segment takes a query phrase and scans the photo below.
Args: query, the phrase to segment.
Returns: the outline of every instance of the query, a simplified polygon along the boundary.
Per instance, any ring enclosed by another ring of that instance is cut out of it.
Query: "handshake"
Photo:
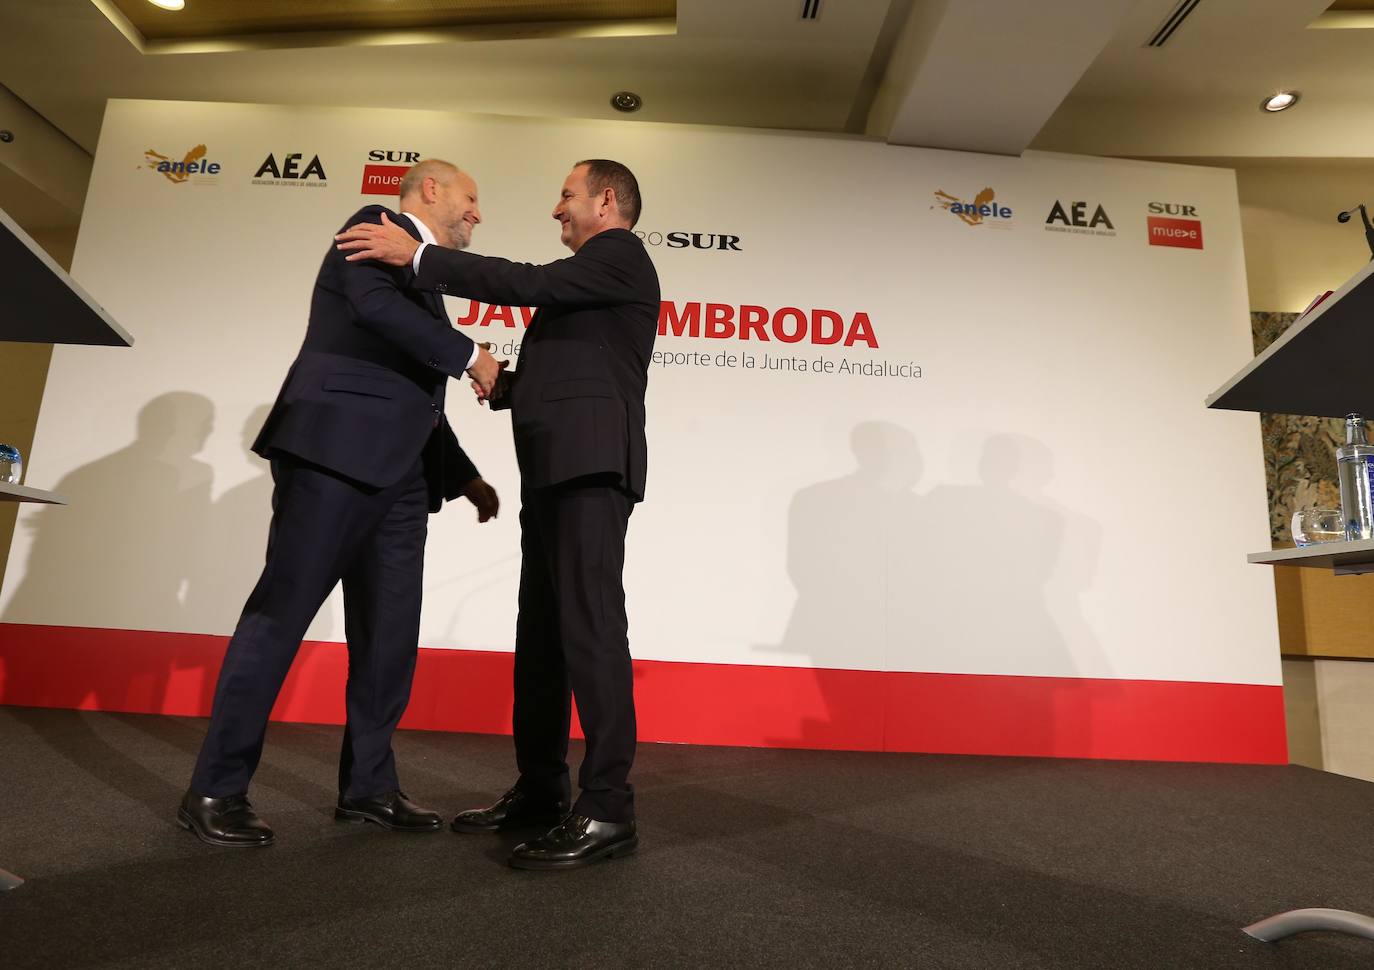
[[[471,384],[479,404],[502,399],[508,391],[511,375],[505,370],[509,365],[509,360],[496,360],[492,354],[495,349],[495,343],[477,343],[478,357],[466,371],[472,379]]]

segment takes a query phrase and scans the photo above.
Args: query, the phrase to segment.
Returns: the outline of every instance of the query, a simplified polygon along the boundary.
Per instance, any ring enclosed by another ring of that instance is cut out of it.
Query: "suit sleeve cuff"
[[[425,242],[421,242],[414,254],[411,266],[413,272],[418,275],[421,259],[425,249],[430,244]]]
[[[465,366],[464,371],[468,370],[476,363],[480,353],[481,348],[480,345],[475,342],[468,362]]]

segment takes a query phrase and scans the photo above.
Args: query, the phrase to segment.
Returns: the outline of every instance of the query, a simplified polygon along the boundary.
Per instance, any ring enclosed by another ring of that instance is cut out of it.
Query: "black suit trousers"
[[[428,520],[428,492],[421,460],[394,485],[379,491],[289,456],[273,459],[273,510],[264,571],[247,601],[222,663],[209,728],[192,777],[191,790],[204,796],[221,797],[245,793],[261,756],[268,718],[308,626],[336,584],[343,582],[349,665],[346,693],[347,718],[339,769],[339,793],[363,798],[400,788],[390,741],[408,702],[418,646],[424,551]]]
[[[520,515],[522,555],[515,656],[514,736],[520,777],[517,787],[535,797],[568,798],[569,789],[567,757],[572,695],[587,742],[578,780],[581,793],[572,810],[601,821],[624,821],[634,818],[633,789],[627,779],[634,758],[636,739],[633,681],[623,583],[625,536],[634,501],[616,484],[619,476],[590,476],[551,487],[524,490]]]

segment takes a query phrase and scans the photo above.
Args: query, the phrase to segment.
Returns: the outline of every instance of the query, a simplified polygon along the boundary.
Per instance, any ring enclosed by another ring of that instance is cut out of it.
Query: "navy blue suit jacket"
[[[371,487],[384,488],[398,481],[424,452],[431,511],[437,511],[444,499],[455,499],[479,472],[460,447],[443,411],[447,378],[462,378],[473,349],[473,341],[449,325],[440,297],[407,288],[410,272],[371,261],[350,262],[330,243],[314,285],[309,322],[304,342],[252,450],[263,457],[290,454]],[[351,217],[341,229],[362,222],[379,223],[382,211],[418,239],[420,235],[408,218],[372,204]]]

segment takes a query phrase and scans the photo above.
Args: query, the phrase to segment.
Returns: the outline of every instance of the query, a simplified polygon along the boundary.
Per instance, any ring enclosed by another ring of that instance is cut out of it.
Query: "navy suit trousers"
[[[374,489],[286,455],[271,462],[275,486],[265,569],[246,603],[220,670],[209,728],[192,777],[191,789],[202,796],[221,797],[245,793],[260,759],[269,715],[310,623],[337,583],[343,583],[349,668],[346,692],[347,717],[339,768],[339,794],[363,798],[400,788],[390,740],[408,703],[417,652],[429,499],[422,461],[388,489]]]

